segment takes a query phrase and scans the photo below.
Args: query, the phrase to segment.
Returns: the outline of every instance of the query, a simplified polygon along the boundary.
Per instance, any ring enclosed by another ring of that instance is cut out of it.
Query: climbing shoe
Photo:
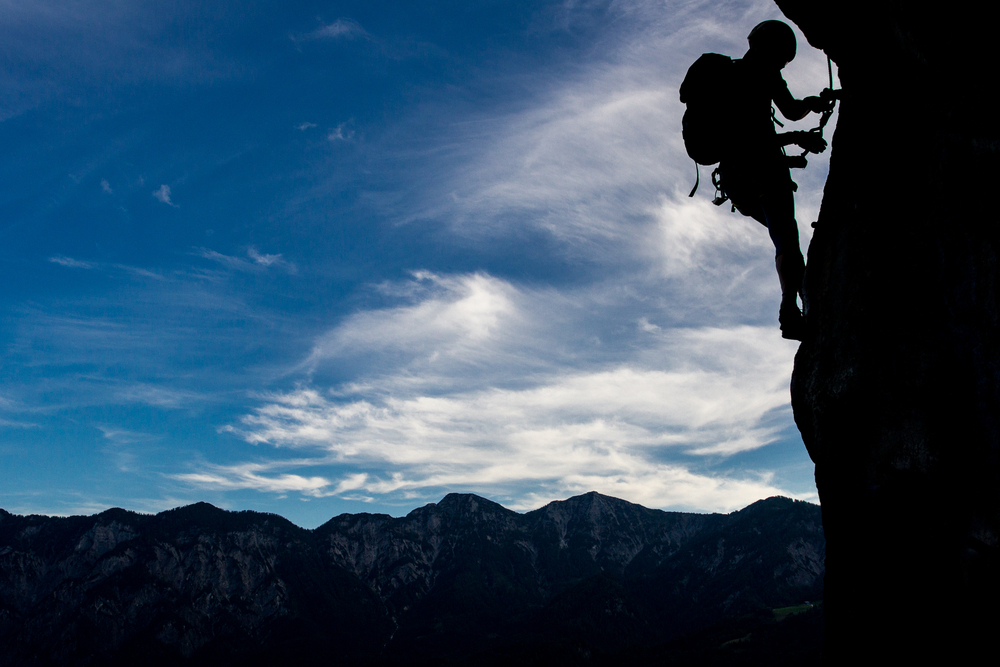
[[[780,307],[779,314],[779,324],[781,333],[783,338],[793,340],[802,341],[804,332],[804,318],[795,301],[791,300],[783,300]]]

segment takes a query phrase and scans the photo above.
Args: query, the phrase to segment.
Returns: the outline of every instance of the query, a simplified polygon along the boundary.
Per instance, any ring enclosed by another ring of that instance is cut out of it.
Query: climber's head
[[[793,31],[786,23],[776,20],[767,20],[757,25],[748,36],[750,48],[748,55],[753,54],[752,57],[764,63],[782,68],[796,56],[796,39]]]

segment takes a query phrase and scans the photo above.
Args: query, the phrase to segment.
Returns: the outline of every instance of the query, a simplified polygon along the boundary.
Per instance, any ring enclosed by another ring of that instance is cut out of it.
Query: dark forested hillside
[[[817,506],[782,498],[768,498],[730,515],[662,512],[590,492],[522,515],[478,496],[451,494],[402,518],[368,514],[342,515],[310,532],[276,515],[224,511],[202,503],[150,516],[114,509],[89,517],[15,516],[0,510],[0,665],[179,664],[258,664],[292,660],[307,664],[438,664],[516,660],[539,664],[597,664],[608,658],[640,662],[663,651],[686,652],[676,641],[694,642],[698,652],[725,643],[710,634],[727,623],[745,640],[745,623],[757,628],[776,625],[770,610],[821,598],[825,542]]]

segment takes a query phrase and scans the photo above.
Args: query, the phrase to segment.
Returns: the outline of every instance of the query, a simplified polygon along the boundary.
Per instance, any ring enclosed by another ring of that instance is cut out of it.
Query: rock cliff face
[[[92,517],[0,516],[0,665],[253,664],[483,664],[483,654],[507,656],[497,664],[508,664],[541,649],[567,664],[578,664],[565,656],[596,650],[612,655],[633,647],[648,646],[735,616],[821,597],[824,541],[817,506],[775,497],[728,515],[670,514],[591,493],[520,515],[477,496],[453,494],[400,518],[365,514],[339,516],[313,531],[300,529],[278,516],[248,512],[230,513],[202,503],[149,517],[115,509]]]
[[[1000,529],[1000,363],[997,253],[1000,231],[995,201],[1000,130],[996,121],[994,31],[981,3],[928,4],[882,0],[776,0],[783,13],[837,63],[845,96],[832,146],[831,167],[815,235],[809,248],[805,288],[808,333],[796,356],[791,392],[795,418],[814,463],[827,536],[826,655],[834,662],[872,650],[891,658],[955,659],[955,652],[985,646],[997,628],[997,540]]]

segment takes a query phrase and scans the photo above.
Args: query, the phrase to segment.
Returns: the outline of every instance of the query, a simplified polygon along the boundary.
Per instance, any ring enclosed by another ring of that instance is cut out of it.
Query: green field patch
[[[772,609],[772,613],[777,621],[782,621],[786,618],[793,615],[799,614],[814,608],[816,605],[809,603],[805,603],[803,604]]]

